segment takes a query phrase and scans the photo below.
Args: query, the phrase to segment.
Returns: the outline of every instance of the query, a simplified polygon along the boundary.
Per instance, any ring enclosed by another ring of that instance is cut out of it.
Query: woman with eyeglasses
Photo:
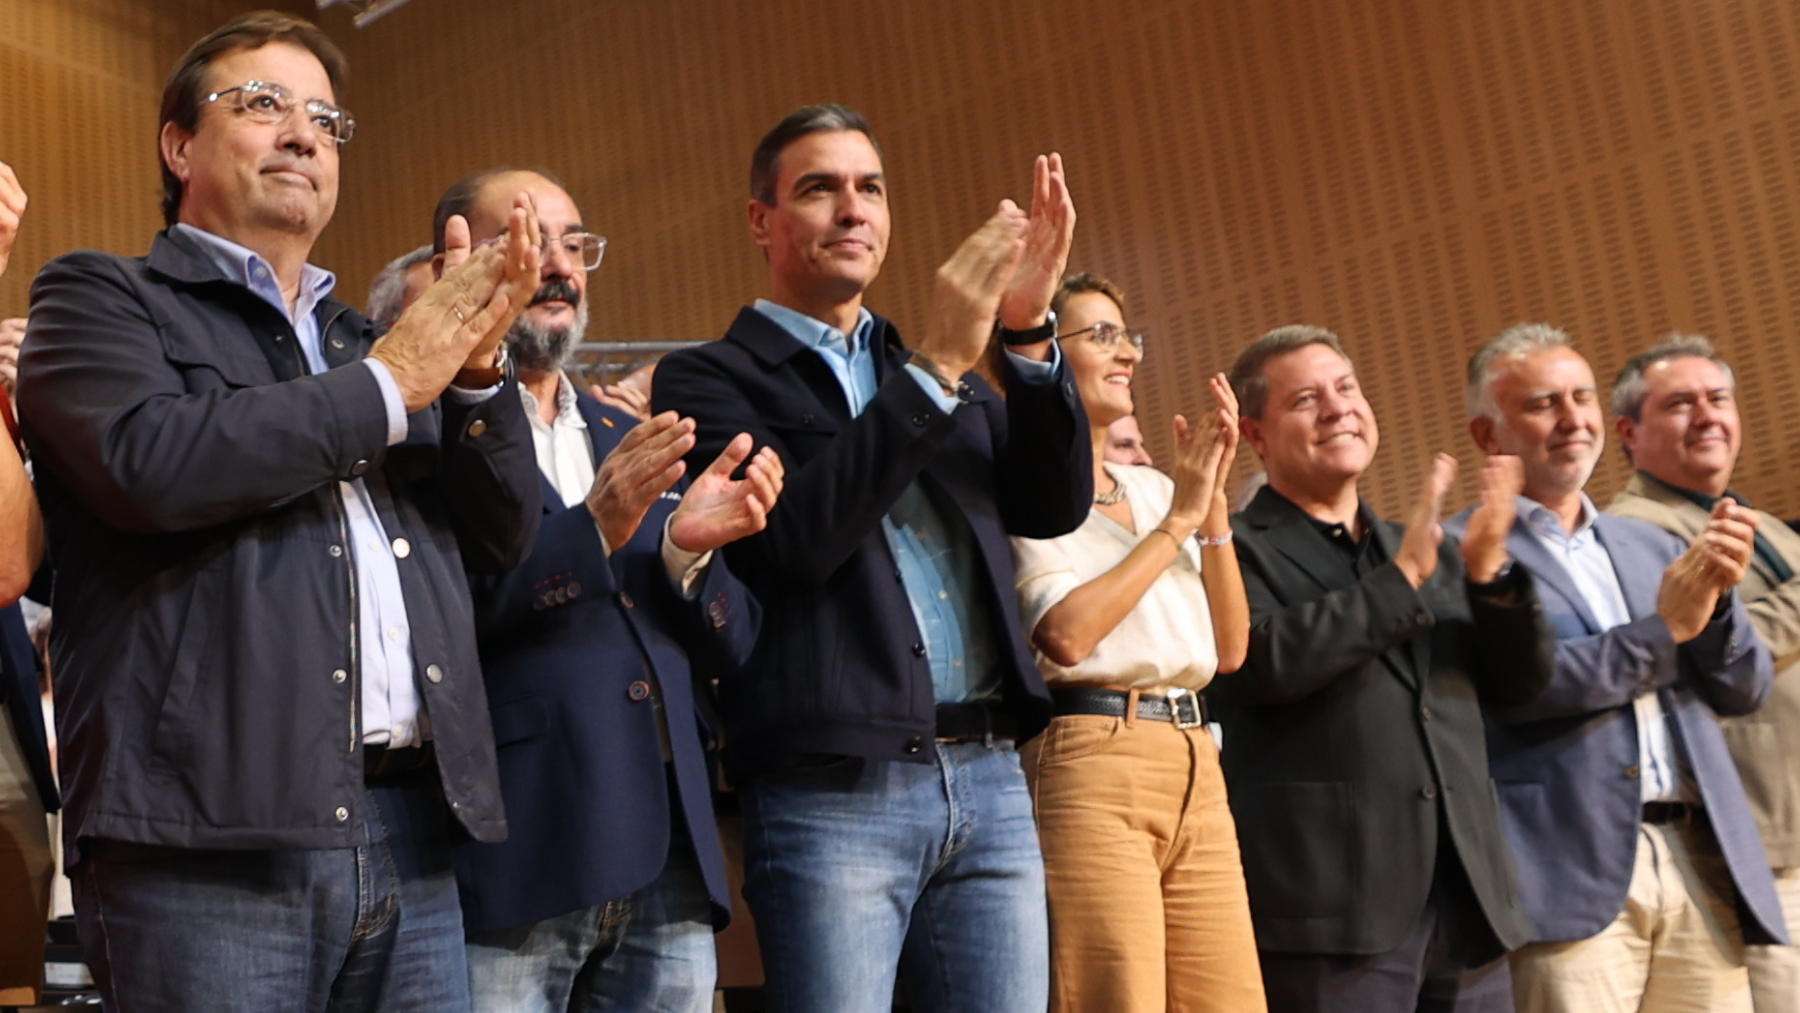
[[[1176,450],[1168,476],[1148,467],[1108,463],[1103,456],[1109,423],[1133,412],[1131,385],[1144,354],[1142,336],[1124,327],[1124,295],[1116,285],[1090,273],[1066,278],[1054,301],[1061,351],[1080,389],[1092,431],[1096,497],[1083,526],[1057,539],[1013,539],[1021,610],[1055,703],[1055,718],[1021,754],[1039,818],[1051,919],[1051,1011],[1260,1011],[1265,1002],[1236,835],[1215,745],[1198,694],[1217,672],[1242,665],[1248,645],[1249,611],[1233,548],[1224,488],[1237,443],[1236,400],[1222,374],[1208,381],[1217,409],[1195,422],[1174,418]]]

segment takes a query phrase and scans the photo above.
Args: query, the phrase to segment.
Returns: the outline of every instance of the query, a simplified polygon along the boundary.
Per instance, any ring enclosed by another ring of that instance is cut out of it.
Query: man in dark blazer
[[[862,306],[887,249],[889,181],[865,120],[841,106],[813,106],[794,112],[765,137],[753,157],[749,228],[770,264],[771,298],[741,311],[723,340],[665,357],[654,381],[653,406],[692,414],[698,422],[695,467],[713,459],[742,431],[779,453],[787,468],[786,494],[765,531],[727,546],[725,555],[764,607],[763,633],[748,665],[722,684],[728,769],[741,787],[745,806],[746,898],[755,916],[772,1009],[796,1013],[875,1013],[891,1008],[897,966],[918,1010],[1043,1011],[1047,1001],[1047,945],[1042,862],[1015,742],[1045,725],[1050,703],[1019,626],[1008,534],[1048,537],[1074,529],[1089,510],[1093,487],[1083,411],[1053,345],[1048,308],[1072,239],[1073,213],[1057,156],[1038,159],[1031,213],[1003,206],[938,272],[922,344],[910,351],[891,324]],[[988,349],[997,316],[1008,351],[998,359],[1005,399],[971,371]]]
[[[1519,1009],[1533,1013],[1624,1010],[1749,1013],[1752,1007],[1743,945],[1787,940],[1766,854],[1717,718],[1757,710],[1772,689],[1773,665],[1734,589],[1746,572],[1757,522],[1754,514],[1726,498],[1718,501],[1694,546],[1644,521],[1601,514],[1582,490],[1604,446],[1605,424],[1592,370],[1560,329],[1523,323],[1500,333],[1470,359],[1468,397],[1471,434],[1484,453],[1514,455],[1524,463],[1524,490],[1508,544],[1515,558],[1538,578],[1545,610],[1557,633],[1555,680],[1537,699],[1494,711],[1489,748],[1508,838],[1520,860],[1522,897],[1534,927],[1531,944],[1514,953],[1512,967]]]
[[[1529,701],[1550,679],[1550,641],[1528,574],[1509,564],[1503,542],[1511,517],[1517,470],[1498,462],[1483,472],[1483,511],[1463,541],[1442,538],[1437,515],[1456,463],[1440,454],[1405,528],[1378,520],[1357,489],[1379,443],[1376,422],[1347,355],[1331,331],[1293,325],[1268,332],[1242,354],[1232,372],[1246,440],[1262,458],[1270,481],[1232,524],[1252,613],[1251,648],[1243,669],[1216,678],[1207,696],[1224,704],[1224,768],[1238,832],[1271,1011],[1511,1011],[1503,953],[1528,938],[1487,772],[1481,710],[1486,703]]]
[[[462,897],[475,1009],[524,1013],[604,1010],[703,1013],[711,1009],[716,976],[712,931],[728,918],[730,907],[695,690],[742,663],[756,637],[759,609],[713,550],[761,527],[780,490],[780,462],[767,449],[736,482],[729,473],[748,458],[749,437],[735,442],[693,484],[676,491],[693,426],[670,413],[646,423],[596,401],[571,382],[562,369],[586,331],[588,277],[603,249],[563,187],[539,172],[496,169],[454,183],[438,204],[437,223],[463,214],[476,242],[501,234],[515,193],[529,193],[544,235],[542,285],[507,337],[539,457],[545,510],[532,553],[519,568],[500,576],[472,576],[482,667],[493,722],[510,835],[502,844],[463,844],[453,853]]]

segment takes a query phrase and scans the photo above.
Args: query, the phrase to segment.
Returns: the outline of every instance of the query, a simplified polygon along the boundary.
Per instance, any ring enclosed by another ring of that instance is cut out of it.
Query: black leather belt
[[[1208,723],[1210,716],[1204,698],[1192,691],[1176,690],[1166,694],[1139,693],[1136,714],[1140,719],[1170,722],[1183,729],[1198,727]],[[1058,716],[1081,714],[1125,717],[1130,695],[1128,691],[1095,687],[1072,687],[1052,690],[1054,714]]]
[[[399,748],[390,748],[385,744],[370,744],[364,746],[365,784],[372,785],[396,784],[408,781],[423,772],[435,769],[435,754],[432,742],[428,741],[418,746]]]
[[[940,742],[991,742],[995,740],[1016,740],[1018,736],[1018,723],[1014,715],[993,702],[958,704],[939,704],[936,708],[936,727],[935,738]]]
[[[1668,824],[1703,820],[1707,817],[1704,808],[1698,805],[1684,802],[1652,801],[1643,804],[1642,822],[1652,824]]]

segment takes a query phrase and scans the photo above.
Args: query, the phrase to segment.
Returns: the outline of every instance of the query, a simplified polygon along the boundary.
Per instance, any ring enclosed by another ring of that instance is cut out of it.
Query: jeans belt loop
[[[1132,688],[1127,691],[1124,712],[1124,719],[1126,727],[1134,727],[1138,717],[1138,709],[1141,692],[1136,688]]]

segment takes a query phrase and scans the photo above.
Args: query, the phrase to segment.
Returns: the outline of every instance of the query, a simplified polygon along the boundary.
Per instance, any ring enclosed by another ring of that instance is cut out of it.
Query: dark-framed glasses
[[[322,100],[312,99],[300,102],[282,85],[270,82],[252,80],[234,87],[211,93],[205,97],[204,104],[219,103],[258,122],[272,124],[283,122],[296,108],[303,108],[307,119],[314,129],[330,137],[340,145],[348,142],[355,132],[355,120],[349,113]]]
[[[547,237],[543,239],[540,250],[544,264],[548,263],[554,253],[561,252],[571,263],[579,265],[586,271],[591,272],[597,269],[602,262],[608,241],[605,237],[586,232],[571,232],[558,237]],[[475,244],[476,249],[500,242],[506,237],[498,235]]]
[[[1103,349],[1114,349],[1122,339],[1127,342],[1136,350],[1141,353],[1145,351],[1145,337],[1142,332],[1131,331],[1109,322],[1103,321],[1089,327],[1057,336],[1058,341],[1085,336],[1092,342]]]

